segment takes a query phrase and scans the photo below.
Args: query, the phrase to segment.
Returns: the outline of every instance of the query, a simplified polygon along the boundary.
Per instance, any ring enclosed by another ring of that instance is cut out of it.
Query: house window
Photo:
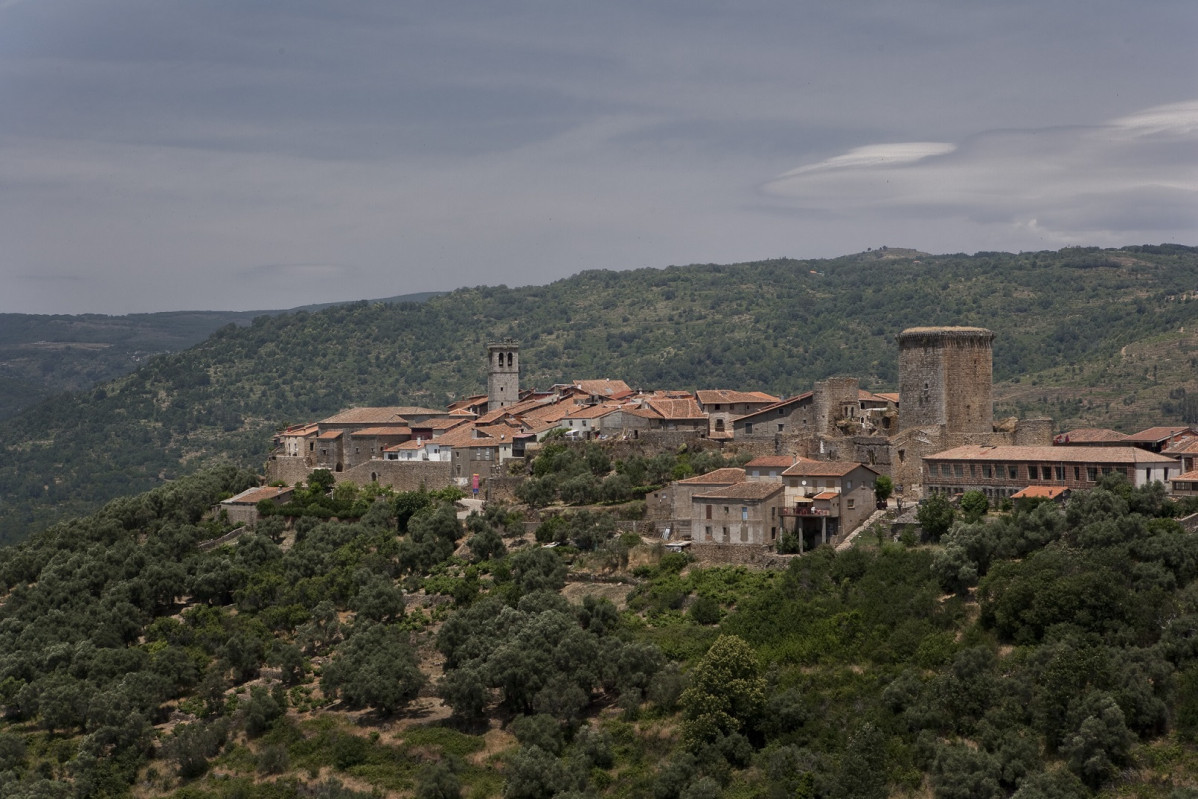
[[[847,498],[847,508],[851,510],[855,507],[855,498]]]
[[[959,478],[963,477],[963,464],[953,464],[953,470],[954,476]]]
[[[1065,481],[1065,467],[1058,465],[1055,468],[1056,481]]]
[[[730,512],[729,506],[723,506],[723,511],[727,516]]]
[[[745,428],[746,435],[747,434],[751,434],[753,431],[753,424],[751,423],[746,423]]]
[[[1074,481],[1080,481],[1081,477],[1080,476],[1080,467],[1075,465],[1074,470]]]
[[[1090,466],[1086,467],[1087,477],[1088,482],[1096,482],[1098,475],[1098,471],[1097,467]]]
[[[1038,474],[1038,466],[1034,464],[1028,464],[1027,468],[1030,481],[1039,479]]]
[[[1017,478],[1017,466],[1013,464],[1008,465],[1008,475],[1009,479],[1013,480]]]
[[[853,487],[853,483],[852,480],[847,480],[846,483],[846,491],[851,491]]]
[[[780,416],[784,414],[784,410],[783,408],[779,408],[778,410],[777,408],[777,414]]]
[[[987,479],[992,478],[992,467],[988,464],[982,465],[982,477]]]
[[[778,423],[777,428],[778,432],[783,432],[784,428],[784,424],[782,423]]]
[[[712,540],[712,526],[705,526],[705,540],[709,541]]]
[[[742,521],[748,521],[748,509],[746,506],[742,506],[741,511],[741,515]]]
[[[705,506],[705,519],[712,519],[712,514],[713,506],[709,504]],[[707,529],[710,531],[710,528]]]
[[[729,533],[729,529],[726,527],[722,527],[722,539],[724,543],[728,543],[730,540]]]

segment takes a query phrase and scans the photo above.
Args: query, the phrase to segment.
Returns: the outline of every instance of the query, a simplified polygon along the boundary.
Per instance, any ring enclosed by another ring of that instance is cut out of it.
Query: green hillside
[[[592,271],[544,286],[467,288],[418,303],[362,303],[256,319],[249,327],[226,326],[190,350],[157,357],[132,373],[91,390],[54,397],[0,424],[5,456],[0,467],[0,540],[13,541],[58,518],[85,512],[112,497],[144,490],[215,460],[259,467],[267,452],[271,434],[283,425],[322,417],[349,405],[416,404],[437,406],[485,388],[484,343],[508,335],[522,341],[523,385],[540,386],[577,378],[618,377],[637,387],[761,389],[783,395],[809,389],[813,381],[835,374],[857,375],[868,388],[894,388],[897,381],[895,335],[909,325],[982,325],[995,331],[995,376],[1004,384],[997,413],[1053,411],[1067,402],[1071,420],[1087,419],[1084,404],[1043,389],[1046,379],[1120,394],[1103,403],[1103,414],[1121,410],[1123,423],[1180,421],[1189,411],[1184,397],[1198,394],[1188,351],[1198,328],[1198,248],[1164,245],[1107,250],[1076,248],[1053,252],[933,256],[904,250],[875,251],[832,260],[800,261],[784,259],[734,265],[700,265],[620,272]],[[1177,355],[1168,361],[1140,362],[1142,347],[1156,340]]]
[[[936,543],[869,529],[843,552],[824,546],[769,569],[700,565],[617,527],[604,511],[567,512],[526,535],[520,509],[493,507],[460,523],[446,492],[397,494],[375,486],[300,487],[293,520],[272,514],[231,544],[204,546],[231,529],[208,506],[255,481],[251,473],[226,467],[193,474],[141,496],[124,498],[0,552],[0,794],[8,799],[582,799],[887,799],[1185,799],[1198,787],[1198,541],[1175,520],[1196,505],[1166,500],[1160,485],[1135,490],[1118,476],[1067,503],[1020,503],[1009,513],[960,520]]]
[[[38,401],[65,391],[81,390],[131,372],[151,357],[187,348],[201,342],[219,328],[230,323],[245,325],[257,316],[287,313],[283,310],[265,311],[180,311],[112,316],[99,314],[65,315],[0,314],[0,419],[8,418]],[[394,298],[383,302],[409,301],[420,302],[437,293],[423,293]],[[319,310],[332,304],[323,304],[294,310]]]

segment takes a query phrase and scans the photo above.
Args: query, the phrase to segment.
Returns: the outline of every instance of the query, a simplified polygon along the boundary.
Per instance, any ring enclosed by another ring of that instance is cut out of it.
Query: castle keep
[[[918,327],[905,330],[898,335],[900,387],[899,429],[943,425],[948,432],[958,434],[989,434],[993,428],[992,373],[992,345],[994,333],[983,328],[963,327]]]

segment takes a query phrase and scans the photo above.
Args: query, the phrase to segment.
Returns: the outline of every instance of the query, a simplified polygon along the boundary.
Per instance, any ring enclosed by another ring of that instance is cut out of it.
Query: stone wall
[[[414,491],[422,489],[434,490],[456,485],[450,474],[450,466],[449,462],[427,461],[410,462],[386,460],[375,460],[358,466],[334,476],[338,482],[351,482],[361,486],[376,482],[400,492]]]
[[[264,471],[267,483],[282,482],[289,486],[293,486],[305,481],[310,473],[315,467],[309,464],[305,456],[286,456],[280,455],[271,457],[266,463]]]
[[[818,433],[825,435],[833,435],[837,432],[836,421],[849,416],[855,417],[859,415],[859,379],[851,377],[835,377],[815,382],[813,389],[813,404],[814,424]]]
[[[909,328],[898,336],[900,386],[899,429],[945,425],[949,431],[963,433],[990,433],[993,425],[992,378],[992,332],[981,328]]]
[[[704,564],[751,565],[764,568],[785,568],[794,556],[779,555],[767,548],[758,545],[716,544],[705,544],[693,543],[686,549],[698,562]]]

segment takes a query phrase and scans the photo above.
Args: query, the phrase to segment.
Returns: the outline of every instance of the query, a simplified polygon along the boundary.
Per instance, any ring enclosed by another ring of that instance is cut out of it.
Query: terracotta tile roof
[[[876,397],[898,405],[900,397],[899,393],[888,392],[880,392],[875,394]]]
[[[1054,437],[1054,443],[1063,444],[1085,442],[1118,442],[1126,440],[1128,436],[1117,431],[1100,428],[1081,428],[1071,430]]]
[[[865,464],[848,461],[817,461],[804,459],[792,465],[783,472],[783,476],[839,477],[843,476],[860,467],[876,473],[876,469]]]
[[[759,482],[742,482],[712,489],[693,495],[693,500],[710,499],[719,499],[745,501],[758,501],[767,499],[783,491],[783,485],[779,482]]]
[[[385,452],[405,450],[415,450],[423,448],[429,445],[440,446],[439,442],[435,442],[425,439],[415,439],[383,448]]]
[[[486,402],[488,399],[488,395],[482,394],[480,395],[475,395],[458,400],[452,403],[447,407],[450,412],[462,409],[467,409],[472,406]]]
[[[346,409],[331,417],[321,420],[321,424],[330,425],[363,424],[376,425],[383,424],[408,424],[404,414],[420,415],[424,414],[437,415],[443,415],[442,411],[404,406],[402,407],[367,407]]]
[[[401,427],[382,426],[378,427],[369,427],[353,431],[349,434],[354,437],[389,436],[410,435],[412,431],[410,427]]]
[[[1198,432],[1187,426],[1181,426],[1171,427],[1159,426],[1157,427],[1151,427],[1134,434],[1127,436],[1127,441],[1132,441],[1146,443],[1156,443],[1169,438],[1175,435],[1188,433],[1191,435],[1198,435]]]
[[[435,439],[436,443],[444,447],[464,446],[474,439],[474,429],[473,425],[463,425],[446,432]]]
[[[774,413],[778,408],[786,408],[812,398],[813,392],[808,391],[802,394],[787,398],[746,415],[739,417],[736,421],[739,423],[746,420],[750,420],[758,416]]]
[[[1054,499],[1069,490],[1066,486],[1029,486],[1011,495],[1011,499],[1028,498],[1041,498]]]
[[[934,460],[1018,461],[1060,463],[1064,461],[1082,463],[1161,464],[1176,464],[1176,460],[1166,455],[1154,453],[1132,446],[1099,447],[1089,446],[987,446],[968,445],[925,456],[923,461]]]
[[[447,431],[469,423],[470,419],[458,417],[459,418],[439,417],[412,424],[411,427],[416,429],[437,431],[438,430]]]
[[[1198,471],[1189,471],[1171,478],[1169,479],[1172,481],[1198,481]]]
[[[317,432],[319,428],[318,423],[307,423],[286,427],[279,435],[288,436],[298,436],[303,437]]]
[[[796,458],[791,456],[760,456],[751,460],[745,464],[745,469],[754,467],[763,468],[787,468],[791,466],[796,462]]]
[[[833,491],[824,491],[814,495],[813,499],[826,501],[835,499],[840,496],[839,492]]]
[[[623,380],[597,379],[592,380],[575,380],[573,386],[592,396],[596,396],[615,399],[622,398],[635,393]]]
[[[685,399],[659,399],[655,398],[647,400],[647,405],[664,419],[671,420],[689,420],[706,419],[707,415],[703,412],[698,403],[692,396]]]
[[[677,481],[678,483],[688,485],[728,485],[745,481],[745,473],[743,469],[732,467],[725,467],[700,475]]]
[[[1163,451],[1163,453],[1176,455],[1187,454],[1191,454],[1198,450],[1198,438],[1193,438],[1173,445]]]
[[[590,419],[603,417],[619,410],[619,406],[605,403],[585,406],[577,406],[569,411],[565,418],[574,419]]]
[[[761,392],[749,392],[733,390],[700,390],[694,393],[699,402],[704,405],[743,403],[757,403],[772,404],[778,402],[780,398]]]
[[[333,440],[339,438],[343,435],[344,431],[338,430],[334,430],[330,431],[326,431],[321,433],[317,436],[318,440]]]
[[[289,494],[295,490],[289,487],[264,486],[248,489],[228,499],[224,500],[222,504],[230,504],[253,505],[263,500],[274,499],[283,494]]]

